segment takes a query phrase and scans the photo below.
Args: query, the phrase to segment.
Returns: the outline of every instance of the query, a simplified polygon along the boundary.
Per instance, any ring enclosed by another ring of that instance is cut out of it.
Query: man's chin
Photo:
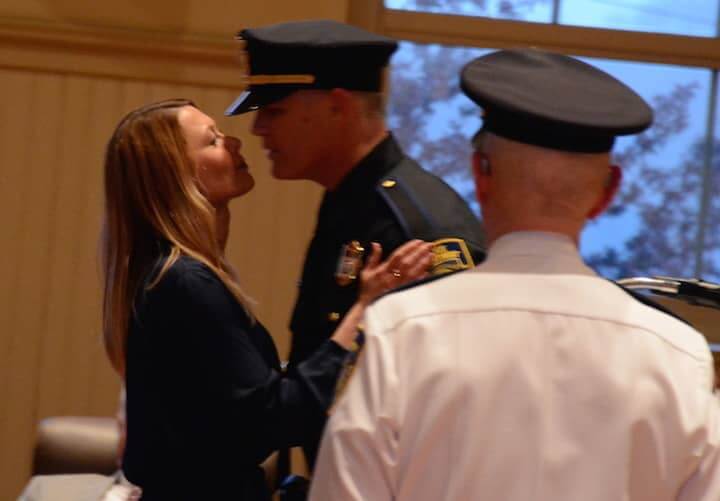
[[[280,180],[291,180],[300,179],[294,175],[286,169],[280,168],[273,166],[271,172],[273,178]]]
[[[237,196],[243,196],[250,192],[254,189],[255,185],[254,179],[253,181],[249,183],[241,189],[241,193]]]

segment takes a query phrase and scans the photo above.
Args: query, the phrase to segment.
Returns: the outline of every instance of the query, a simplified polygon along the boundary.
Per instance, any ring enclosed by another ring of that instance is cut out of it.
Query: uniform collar
[[[376,184],[376,182],[403,158],[403,153],[393,135],[389,132],[383,140],[379,143],[357,164],[352,169],[339,184],[336,189],[328,193],[328,197],[337,198],[343,198],[354,193],[361,192]]]
[[[345,207],[350,205],[355,206],[362,204],[362,200],[368,196],[368,192],[372,191],[381,178],[401,161],[404,156],[403,152],[391,132],[371,150],[343,179],[334,191],[326,191],[320,207],[319,220],[326,224],[333,225],[347,216]]]
[[[489,247],[487,259],[476,270],[490,272],[534,273],[541,274],[569,274],[596,275],[596,273],[584,263],[574,242],[567,236],[555,233],[541,232],[515,232],[501,236]]]

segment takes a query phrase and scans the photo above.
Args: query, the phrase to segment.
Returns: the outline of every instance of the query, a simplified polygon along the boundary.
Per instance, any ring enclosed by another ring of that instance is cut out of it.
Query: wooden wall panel
[[[79,376],[89,379],[87,386],[82,386],[85,400],[82,413],[86,415],[103,415],[114,414],[117,403],[119,384],[118,379],[105,357],[101,334],[101,304],[100,267],[98,257],[98,238],[102,217],[102,161],[106,143],[124,110],[121,99],[124,90],[128,83],[121,80],[101,79],[82,77],[67,77],[73,81],[79,80],[89,82],[88,93],[84,99],[88,101],[85,127],[75,134],[77,147],[74,155],[70,156],[68,168],[74,170],[83,182],[77,193],[81,198],[82,223],[77,230],[78,243],[76,278],[80,286],[76,287],[77,295],[68,306],[72,309],[72,322],[68,333],[78,337],[78,343],[83,347],[77,354],[78,358],[75,363],[84,367]]]
[[[3,284],[0,306],[2,314],[2,359],[0,363],[0,444],[0,486],[5,485],[8,479],[19,480],[26,472],[26,460],[29,451],[21,450],[15,458],[11,456],[10,445],[26,446],[35,414],[34,392],[36,384],[35,362],[40,341],[37,329],[21,329],[27,322],[18,306],[22,299],[30,304],[32,298],[21,298],[20,284],[26,281],[25,270],[19,261],[17,249],[26,238],[25,227],[30,211],[25,208],[27,201],[26,187],[29,182],[28,170],[31,144],[26,138],[33,119],[28,112],[31,106],[34,82],[28,75],[3,75],[3,91],[14,98],[7,100],[2,109],[2,135],[0,139],[0,195],[2,199],[2,240],[3,255],[0,280]],[[7,499],[14,493],[2,487],[0,494]]]
[[[269,0],[262,2],[241,1],[229,2],[222,0],[122,0],[107,0],[100,9],[94,0],[3,0],[0,4],[0,17],[10,15],[26,19],[49,19],[90,26],[105,26],[137,30],[160,30],[171,33],[212,35],[225,37],[246,26],[256,26],[284,21],[314,18],[345,19],[348,0]]]
[[[6,398],[8,402],[21,404],[23,412],[10,414],[6,424],[7,439],[31,438],[42,390],[39,368],[45,344],[53,334],[47,330],[51,282],[49,278],[53,259],[50,244],[55,228],[53,217],[56,212],[56,202],[58,169],[54,168],[59,146],[58,129],[59,106],[62,102],[60,77],[54,76],[41,78],[36,74],[23,79],[31,94],[27,109],[21,111],[33,118],[42,115],[44,120],[29,120],[22,131],[21,141],[10,147],[27,146],[28,151],[17,178],[8,180],[10,187],[20,193],[19,217],[11,223],[17,225],[18,238],[10,243],[10,252],[5,255],[15,266],[15,278],[12,282],[11,313],[14,321],[9,326],[11,344],[9,384]],[[29,451],[25,448],[18,451],[3,450],[0,460],[0,468],[17,476],[18,471],[25,468]],[[12,124],[14,117],[9,117]]]

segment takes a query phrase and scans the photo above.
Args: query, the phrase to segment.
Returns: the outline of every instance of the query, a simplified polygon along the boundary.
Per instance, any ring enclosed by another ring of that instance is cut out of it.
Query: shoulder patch
[[[432,247],[433,259],[430,274],[434,276],[470,268],[475,266],[472,256],[465,241],[459,238],[445,238],[443,239],[435,240]]]

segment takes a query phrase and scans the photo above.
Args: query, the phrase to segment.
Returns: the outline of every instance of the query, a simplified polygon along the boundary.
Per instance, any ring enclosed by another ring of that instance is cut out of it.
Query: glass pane
[[[385,0],[385,7],[394,9],[471,16],[480,16],[501,19],[510,19],[524,21],[550,23],[552,18],[553,0]]]
[[[563,24],[614,29],[711,37],[717,36],[718,0],[685,0],[681,2],[674,0],[561,0],[559,12],[559,22]]]
[[[705,257],[702,272],[702,278],[716,282],[720,282],[720,95],[715,95],[715,118],[714,137],[711,161],[712,166],[710,174],[711,180],[709,184],[710,190],[710,201],[708,210],[707,223],[705,229]]]
[[[704,143],[710,75],[710,70],[652,64],[596,60],[587,60],[627,83],[651,103],[656,111],[655,125],[641,136],[618,139],[614,156],[624,171],[623,187],[610,211],[590,224],[583,235],[582,252],[597,270],[612,278],[652,274],[689,276],[693,273],[701,179],[698,163]],[[407,151],[426,168],[442,176],[478,211],[469,170],[470,147],[469,139],[481,124],[478,108],[458,90],[458,73],[463,64],[487,51],[473,49],[403,43],[393,61],[389,116],[390,125]],[[720,195],[715,206],[720,219]],[[720,232],[713,231],[720,241]]]
[[[693,276],[695,263],[699,207],[702,182],[701,167],[707,117],[710,70],[653,64],[584,59],[631,86],[653,106],[655,113],[655,124],[642,135],[618,138],[614,150],[614,161],[622,167],[624,177],[622,187],[609,211],[587,226],[582,239],[582,253],[598,271],[611,278],[645,275]]]

